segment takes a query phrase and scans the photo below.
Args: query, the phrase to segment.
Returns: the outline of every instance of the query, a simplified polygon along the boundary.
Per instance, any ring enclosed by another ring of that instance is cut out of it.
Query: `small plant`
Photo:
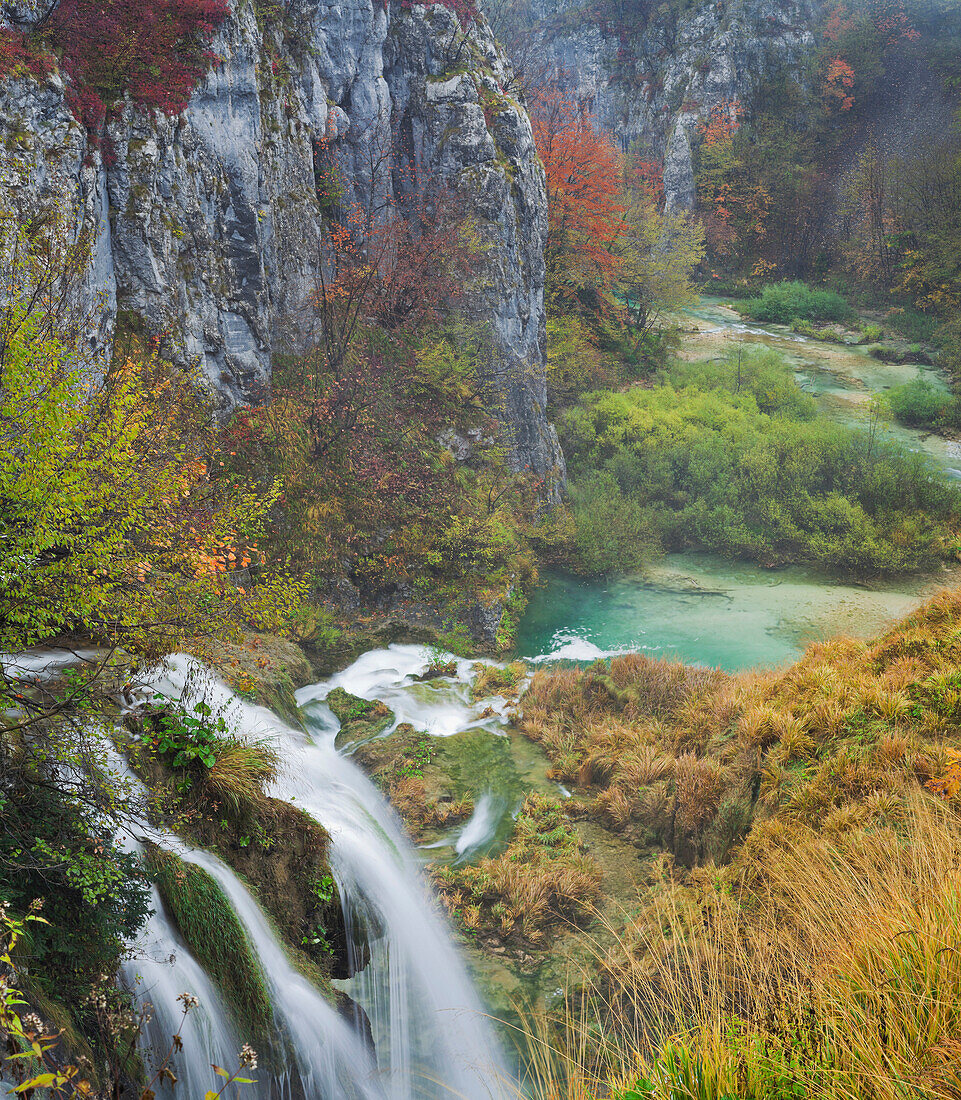
[[[213,768],[217,761],[216,751],[219,740],[227,735],[228,731],[223,715],[214,715],[209,705],[201,701],[193,706],[192,711],[163,709],[155,717],[155,731],[148,744],[159,757],[170,757],[172,766],[176,768],[185,768],[196,762],[209,769]],[[166,702],[166,697],[156,694],[155,701]]]

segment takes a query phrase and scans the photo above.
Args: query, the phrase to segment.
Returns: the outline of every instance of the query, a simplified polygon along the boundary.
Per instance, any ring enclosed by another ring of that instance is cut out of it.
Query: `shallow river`
[[[555,659],[588,660],[616,652],[639,651],[737,671],[756,666],[778,666],[795,660],[809,643],[841,632],[867,638],[917,606],[926,594],[958,579],[948,574],[873,588],[834,584],[803,568],[773,570],[694,553],[667,556],[639,575],[587,580],[558,573],[545,575],[543,586],[534,592],[518,633],[518,655],[535,660]],[[740,343],[774,347],[793,365],[799,385],[816,396],[824,414],[848,424],[865,423],[872,395],[917,377],[918,366],[883,364],[871,358],[863,347],[831,345],[792,333],[785,327],[747,324],[721,300],[705,298],[681,320],[685,331],[680,356],[693,360],[720,355]],[[887,423],[880,429],[910,448],[924,451],[951,476],[961,480],[961,444]],[[947,385],[939,372],[927,368],[924,375],[936,385]]]

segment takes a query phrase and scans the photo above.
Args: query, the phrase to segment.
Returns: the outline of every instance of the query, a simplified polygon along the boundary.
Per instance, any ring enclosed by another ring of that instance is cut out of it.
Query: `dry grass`
[[[560,802],[531,792],[526,799],[517,820],[514,835],[506,851],[496,858],[487,858],[472,866],[440,868],[434,875],[448,910],[470,930],[483,930],[501,939],[529,945],[541,945],[549,928],[558,925],[572,925],[593,914],[602,874],[596,862],[585,851]]]
[[[907,792],[940,772],[945,744],[953,740],[961,713],[961,592],[945,592],[873,644],[842,638],[812,646],[795,666],[782,672],[756,672],[736,676],[630,655],[586,669],[538,670],[522,700],[522,729],[549,753],[555,777],[592,796],[591,813],[639,843],[663,848],[687,865],[726,859],[758,814],[762,819],[784,813],[815,827],[863,824],[865,806],[877,824],[892,823]]]
[[[538,672],[524,701],[523,728],[548,751],[557,769],[591,796],[590,813],[663,851],[639,912],[620,927],[618,949],[604,956],[559,1017],[531,1017],[527,1031],[531,1095],[537,1100],[649,1097],[653,1100],[807,1100],[959,1100],[961,1096],[961,821],[957,799],[938,799],[924,789],[948,769],[961,721],[961,592],[945,592],[872,644],[842,638],[814,646],[788,671],[727,676],[633,658],[585,671]]]
[[[259,808],[265,800],[264,787],[277,776],[280,760],[275,744],[269,740],[247,741],[226,737],[218,743],[216,749],[216,762],[202,778],[201,786],[204,797],[223,805],[236,814]]]
[[[625,1096],[629,1087],[654,1100],[722,1100],[727,1097],[845,1100],[958,1100],[961,1089],[961,823],[949,808],[917,795],[901,828],[852,833],[841,844],[804,826],[770,826],[753,838],[721,883],[694,882],[682,888],[665,876],[648,909],[632,923],[615,952],[598,961],[598,972],[556,1018],[529,1016],[526,1035],[532,1096],[539,1100],[585,1100],[599,1096]]]
[[[520,689],[528,673],[527,668],[523,661],[516,661],[504,666],[477,663],[473,666],[474,676],[470,691],[471,699],[475,701],[495,696],[501,696],[509,700],[516,699]]]

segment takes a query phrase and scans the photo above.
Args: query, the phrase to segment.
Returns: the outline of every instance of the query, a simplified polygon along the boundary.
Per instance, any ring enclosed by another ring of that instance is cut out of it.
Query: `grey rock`
[[[655,10],[644,29],[626,44],[585,21],[568,20],[560,33],[550,29],[557,18],[576,7],[580,0],[533,0],[545,29],[544,50],[572,92],[588,105],[625,150],[635,146],[664,161],[665,198],[669,208],[684,209],[694,206],[693,157],[702,125],[715,109],[746,101],[761,79],[778,65],[792,67],[803,80],[803,62],[814,45],[813,28],[818,0],[716,0],[679,13],[667,5]]]
[[[251,0],[236,0],[212,47],[224,62],[210,72],[180,117],[148,117],[129,106],[110,123],[108,158],[89,148],[65,105],[62,81],[8,83],[0,87],[1,125],[27,136],[0,144],[0,176],[14,205],[28,212],[56,205],[95,242],[87,283],[91,302],[99,299],[95,337],[108,344],[119,307],[164,337],[166,353],[199,363],[222,410],[257,399],[270,384],[273,355],[298,350],[311,338],[311,324],[304,306],[319,279],[322,224],[313,171],[317,142],[324,142],[338,160],[347,202],[394,189],[395,172],[379,178],[370,166],[384,149],[399,150],[420,171],[449,181],[463,193],[484,245],[468,298],[467,315],[488,327],[490,354],[484,369],[493,404],[508,432],[510,464],[543,479],[545,498],[557,499],[564,477],[563,456],[546,416],[543,247],[547,226],[545,184],[525,111],[508,100],[488,126],[478,88],[492,92],[506,83],[505,61],[485,27],[476,28],[465,40],[454,15],[443,7],[385,8],[380,0],[288,0],[286,28],[256,14]],[[0,5],[4,20],[34,18],[37,0],[19,0]]]

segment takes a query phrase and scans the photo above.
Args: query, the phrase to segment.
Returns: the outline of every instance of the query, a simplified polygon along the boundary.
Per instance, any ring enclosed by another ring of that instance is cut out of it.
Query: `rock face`
[[[625,151],[635,143],[664,162],[665,199],[669,208],[691,208],[694,204],[693,152],[698,142],[700,127],[716,108],[727,109],[737,101],[745,103],[761,79],[779,65],[798,66],[815,42],[811,29],[819,4],[816,0],[699,0],[680,15],[668,5],[654,6],[647,22],[624,20],[630,31],[604,33],[605,28],[568,17],[577,0],[537,0],[537,13],[544,27],[545,47],[567,86],[589,105],[603,125],[616,135]],[[625,15],[635,15],[642,6],[638,0],[624,0]]]
[[[556,495],[563,478],[563,459],[547,417],[544,367],[543,248],[546,231],[546,190],[525,111],[501,93],[505,64],[487,30],[477,28],[465,39],[452,12],[440,6],[403,8],[376,0],[289,0],[284,7],[234,0],[232,11],[212,45],[223,61],[196,91],[182,116],[150,118],[130,108],[112,122],[104,155],[87,147],[84,133],[65,106],[62,80],[8,82],[0,88],[0,174],[12,202],[25,212],[55,204],[96,242],[87,282],[98,309],[98,332],[106,340],[119,318],[164,334],[173,353],[199,362],[225,409],[255,397],[269,384],[272,355],[306,340],[303,305],[317,283],[322,225],[315,175],[318,142],[336,157],[349,198],[363,198],[372,186],[392,190],[393,174],[371,172],[376,157],[401,146],[412,164],[461,190],[483,244],[468,309],[490,328],[489,384],[510,436],[511,463],[544,478],[548,495]],[[8,23],[29,24],[32,2],[0,3],[0,14]]]

